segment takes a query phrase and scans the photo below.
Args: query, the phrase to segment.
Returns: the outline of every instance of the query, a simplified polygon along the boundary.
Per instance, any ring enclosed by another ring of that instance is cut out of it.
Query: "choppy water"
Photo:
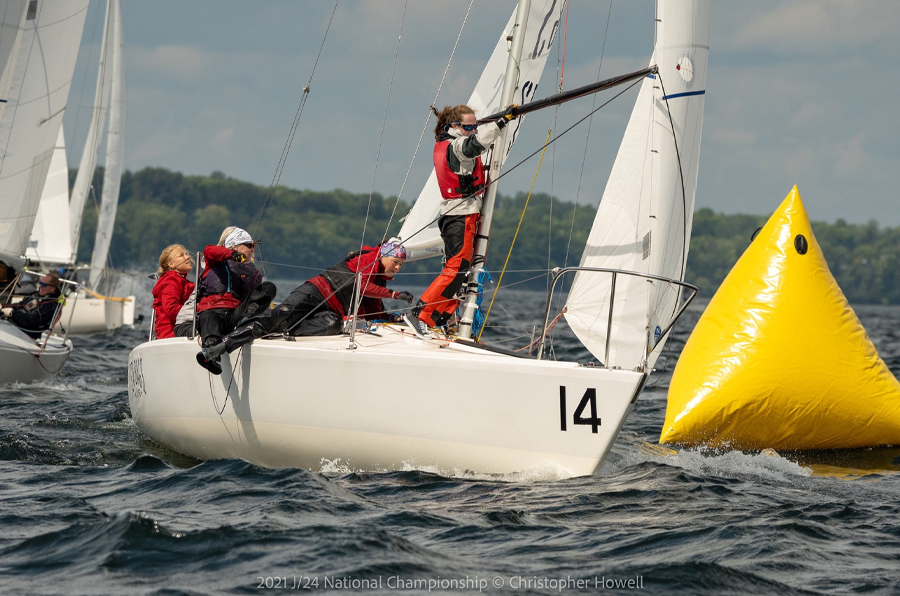
[[[444,477],[424,470],[383,473],[262,469],[237,459],[201,463],[168,451],[141,437],[128,414],[126,364],[129,350],[146,338],[145,328],[75,339],[76,352],[54,380],[0,387],[0,592],[14,594],[205,594],[286,591],[537,594],[578,593],[727,594],[900,594],[900,449],[770,455],[733,452],[713,454],[684,450],[672,454],[646,446],[657,441],[664,416],[669,372],[654,376],[598,476],[560,479],[551,471],[534,470],[508,477]],[[862,307],[856,310],[893,373],[900,374],[900,307]],[[544,296],[520,292],[492,317],[505,334],[528,333],[530,323],[517,328],[514,319],[536,318]],[[700,311],[692,308],[678,327],[669,353],[672,365]],[[591,359],[572,340],[560,337],[555,345],[558,356]]]

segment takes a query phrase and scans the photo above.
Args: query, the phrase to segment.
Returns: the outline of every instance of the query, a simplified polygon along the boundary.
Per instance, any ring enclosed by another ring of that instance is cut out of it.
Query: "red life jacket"
[[[475,165],[472,175],[461,175],[454,172],[450,169],[447,153],[450,149],[452,139],[435,142],[433,157],[436,175],[441,194],[444,199],[450,199],[473,196],[483,192],[485,181],[483,164],[480,156],[475,158]]]

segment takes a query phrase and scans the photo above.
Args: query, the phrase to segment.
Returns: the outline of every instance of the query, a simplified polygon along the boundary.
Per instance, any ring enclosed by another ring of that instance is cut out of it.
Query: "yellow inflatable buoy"
[[[659,443],[746,449],[828,449],[900,444],[900,385],[885,365],[833,277],[813,233],[796,185],[735,265],[703,313],[684,348],[675,369],[668,394],[668,407]]]

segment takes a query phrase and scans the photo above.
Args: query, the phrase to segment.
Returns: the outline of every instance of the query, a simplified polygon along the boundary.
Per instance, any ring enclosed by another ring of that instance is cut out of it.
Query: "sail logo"
[[[658,343],[661,337],[662,333],[661,327],[658,324],[655,328],[654,333],[654,343]]]
[[[128,379],[129,395],[133,400],[138,401],[143,398],[146,392],[142,368],[142,358],[134,358],[129,361],[128,370]]]

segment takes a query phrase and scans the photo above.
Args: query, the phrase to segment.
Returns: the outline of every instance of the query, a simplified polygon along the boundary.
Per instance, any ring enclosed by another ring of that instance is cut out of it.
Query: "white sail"
[[[581,262],[581,266],[626,270],[683,280],[691,229],[698,168],[707,68],[710,0],[669,0],[659,3],[656,48],[651,63],[659,66],[659,75],[644,79],[602,199]],[[609,356],[606,362],[607,326],[611,293],[610,274],[581,272],[575,277],[566,305],[566,318],[571,328],[588,349],[606,365],[630,370],[643,363],[645,350],[651,350],[646,364],[652,367],[666,338],[660,335],[674,315],[678,298],[675,285],[618,274],[613,302],[613,322],[609,335]]]
[[[110,61],[112,86],[109,107],[109,122],[107,134],[107,149],[101,205],[91,262],[89,285],[92,289],[97,290],[106,264],[115,223],[123,165],[124,149],[125,104],[124,87],[123,48],[119,0],[111,0],[110,5],[111,20],[110,49]]]
[[[530,8],[519,72],[519,84],[516,90],[514,103],[525,104],[533,98],[559,27],[559,17],[564,0],[535,0]],[[441,197],[433,168],[426,184],[403,223],[399,236],[404,242],[409,259],[413,260],[443,254],[443,247],[436,221],[439,213]],[[477,117],[483,117],[500,110],[500,95],[504,83],[508,53],[508,37],[515,21],[516,9],[512,14],[467,104],[475,111]],[[517,119],[508,124],[507,145],[504,156],[508,155],[516,137],[516,132],[523,119]]]
[[[51,161],[65,109],[87,8],[87,0],[32,0],[28,3],[5,109],[0,124],[0,258],[13,263],[22,263]]]
[[[2,119],[6,106],[13,73],[21,44],[21,38],[25,25],[27,0],[8,0],[4,5],[3,11],[0,15],[0,70],[0,110],[0,121]]]
[[[26,255],[30,260],[40,262],[47,266],[56,265],[67,265],[71,263],[71,245],[69,219],[69,176],[63,129],[61,125],[40,202]]]
[[[71,259],[73,263],[76,259],[84,207],[91,187],[99,149],[102,130],[108,108],[108,100],[111,90],[111,82],[107,74],[107,65],[109,61],[109,52],[108,45],[111,5],[107,0],[95,96],[91,121],[72,191],[70,204],[71,248]]]

